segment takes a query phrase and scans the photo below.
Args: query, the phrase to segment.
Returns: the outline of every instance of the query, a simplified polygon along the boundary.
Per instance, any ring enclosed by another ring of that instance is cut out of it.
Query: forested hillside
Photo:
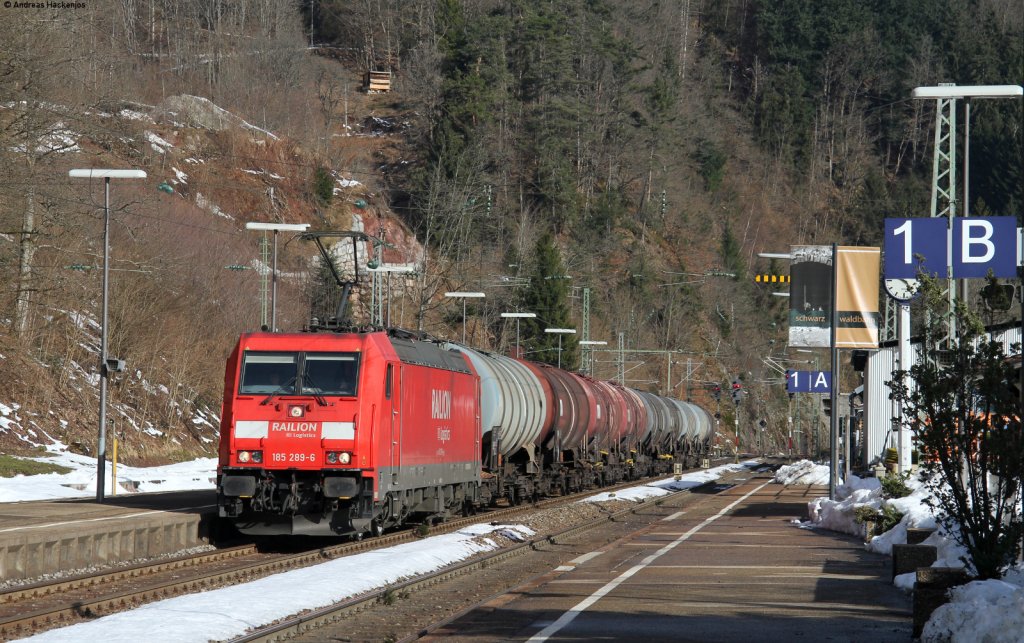
[[[704,385],[741,376],[752,394],[739,410],[744,423],[767,417],[773,430],[785,426],[786,402],[779,378],[762,364],[785,344],[784,301],[752,280],[756,272],[785,272],[756,254],[787,251],[790,243],[878,244],[884,217],[926,215],[929,209],[935,104],[909,99],[913,86],[941,84],[1020,84],[1024,78],[1024,21],[1017,0],[830,0],[611,2],[600,0],[399,0],[310,2],[126,0],[53,9],[14,6],[0,10],[0,201],[0,448],[25,451],[55,439],[89,452],[94,447],[100,270],[102,254],[103,185],[67,177],[70,167],[134,167],[148,171],[148,179],[111,181],[111,352],[130,366],[112,385],[113,414],[130,459],[172,459],[213,450],[224,360],[238,334],[264,323],[260,289],[266,274],[257,234],[244,229],[245,221],[303,222],[318,230],[363,229],[392,245],[372,259],[418,265],[418,276],[398,279],[390,305],[395,324],[457,339],[493,350],[509,350],[516,331],[499,313],[530,309],[541,317],[520,327],[526,357],[555,362],[549,326],[589,328],[591,338],[634,351],[621,365],[610,351],[595,354],[596,376],[686,398],[715,407]],[[971,214],[1017,214],[1023,201],[1022,106],[1016,101],[977,101],[971,109]],[[279,328],[299,329],[321,300],[312,244],[280,239]],[[367,95],[360,86],[366,70],[391,72],[391,92]],[[463,320],[461,304],[442,295],[453,290],[485,291]],[[357,323],[366,323],[371,296],[366,282],[353,299]],[[564,338],[562,363],[578,363],[577,336]]]

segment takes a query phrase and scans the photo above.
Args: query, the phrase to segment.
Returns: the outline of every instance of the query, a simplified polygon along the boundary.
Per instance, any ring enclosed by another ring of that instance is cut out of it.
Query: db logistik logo
[[[34,9],[38,10],[45,9],[55,10],[76,9],[83,9],[87,7],[87,2],[72,2],[52,0],[44,2],[30,2],[5,0],[3,3],[5,9]]]

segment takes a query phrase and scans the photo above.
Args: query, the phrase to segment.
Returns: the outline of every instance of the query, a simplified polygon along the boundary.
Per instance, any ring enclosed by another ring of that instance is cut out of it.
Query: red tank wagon
[[[328,535],[374,533],[417,516],[432,516],[480,502],[481,438],[478,377],[461,354],[431,343],[379,332],[362,333],[256,333],[243,335],[227,362],[218,473],[219,515],[232,521],[243,533]]]

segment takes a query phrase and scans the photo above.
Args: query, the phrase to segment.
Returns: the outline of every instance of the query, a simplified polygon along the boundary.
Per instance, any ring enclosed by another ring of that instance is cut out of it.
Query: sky
[[[375,551],[363,553],[221,589],[172,598],[87,622],[49,631],[24,640],[46,642],[101,640],[108,642],[203,642],[233,638],[250,629],[308,609],[315,609],[414,575],[424,573],[501,546],[491,536],[497,533],[516,541],[533,535],[528,527],[514,524],[500,525],[478,524],[459,531]],[[1024,568],[1011,571],[1003,581],[976,581],[955,590],[952,602],[936,610],[925,629],[923,641],[959,641],[1020,642],[1024,629]],[[36,459],[72,467],[72,473],[0,478],[0,502],[95,496],[95,459],[63,452]],[[809,520],[793,524],[794,528],[823,529],[861,535],[861,526],[853,519],[854,506],[882,504],[878,480],[853,478],[837,487],[836,502],[820,496],[807,503]],[[215,476],[216,460],[204,459],[149,469],[118,466],[118,481],[132,480],[141,492],[211,488]],[[908,498],[883,501],[895,504],[906,515],[898,526],[864,546],[871,551],[890,556],[893,543],[905,543],[907,527],[937,527],[924,502],[928,492],[913,478],[909,484],[916,491]],[[726,473],[757,465],[756,460],[682,475],[681,481],[670,478],[615,492],[614,500],[642,500],[716,480]],[[828,484],[828,467],[804,460],[778,470],[775,481],[787,485]],[[963,551],[938,531],[925,542],[939,547],[937,566],[959,566]],[[912,590],[913,574],[899,575],[894,583],[906,592]],[[594,503],[614,499],[605,492],[588,499]],[[216,607],[226,604],[235,606],[229,615]],[[347,578],[343,588],[335,582],[338,577]],[[271,603],[263,599],[272,593],[277,598]]]

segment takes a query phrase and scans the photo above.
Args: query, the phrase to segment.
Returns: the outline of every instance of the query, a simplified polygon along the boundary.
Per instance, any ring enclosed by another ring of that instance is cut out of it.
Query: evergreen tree
[[[745,264],[742,255],[742,246],[733,233],[727,221],[722,232],[721,243],[721,251],[720,251],[724,266],[728,271],[734,273],[737,280],[742,276],[745,271]]]
[[[575,334],[564,334],[558,335],[545,332],[545,328],[572,328],[568,305],[569,283],[559,250],[551,233],[545,233],[537,242],[535,248],[535,262],[529,287],[523,298],[526,311],[537,313],[537,319],[527,319],[521,331],[523,344],[533,360],[555,365],[559,364],[559,337],[561,337],[561,365],[564,370],[575,370],[578,366],[578,344]]]

